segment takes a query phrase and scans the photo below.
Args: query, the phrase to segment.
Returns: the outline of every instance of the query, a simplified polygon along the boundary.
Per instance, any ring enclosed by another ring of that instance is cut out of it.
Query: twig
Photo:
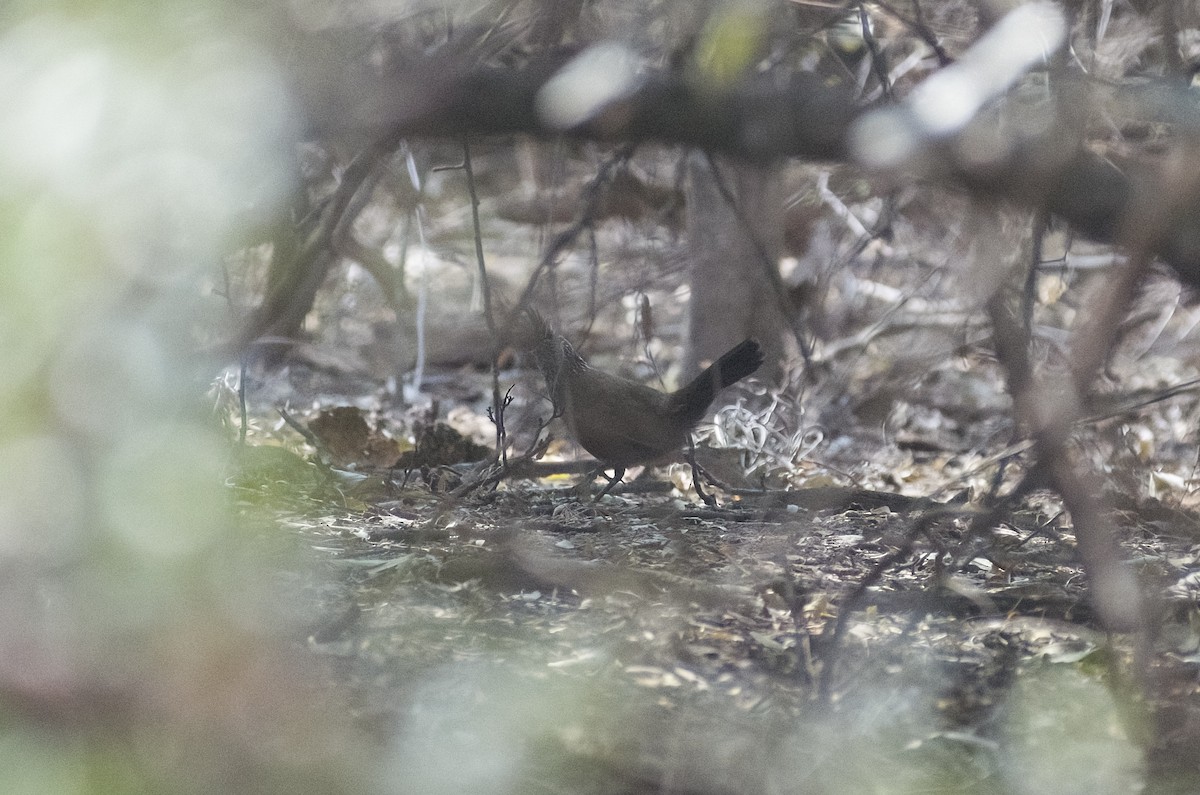
[[[336,222],[330,236],[330,247],[340,255],[355,261],[369,272],[379,286],[390,306],[398,312],[400,308],[400,303],[407,294],[402,279],[398,279],[396,271],[382,254],[359,241],[353,233],[353,226],[373,196],[377,186],[385,171],[373,166],[354,190]]]
[[[229,348],[236,352],[240,352],[257,340],[283,317],[298,294],[314,292],[324,278],[332,261],[332,239],[337,227],[358,190],[370,176],[377,163],[387,151],[387,143],[380,141],[367,147],[356,155],[343,171],[334,194],[316,210],[312,229],[307,232],[297,250],[290,252],[289,262],[279,266],[281,277],[269,285],[269,289],[258,309],[248,317]]]
[[[610,158],[601,164],[596,175],[581,191],[582,207],[576,219],[567,227],[554,236],[526,285],[520,297],[510,312],[502,331],[507,336],[522,313],[530,304],[534,292],[543,274],[554,268],[560,255],[569,246],[586,230],[592,228],[604,186],[610,181],[619,166],[628,162],[636,150],[636,144],[626,144],[618,149]]]
[[[516,458],[510,459],[503,466],[499,461],[499,456],[493,457],[480,476],[473,480],[465,482],[447,494],[448,501],[456,501],[481,488],[490,487],[519,472],[521,465],[527,462],[532,462],[544,452],[548,439]]]
[[[300,421],[296,419],[285,409],[281,408],[276,410],[287,425],[300,434],[305,440],[309,444],[319,452],[324,452],[325,448],[319,439],[305,426]]]
[[[488,418],[496,426],[497,442],[497,449],[502,467],[507,465],[507,437],[505,423],[506,408],[512,403],[512,392],[513,386],[510,386],[496,409],[488,407]]]
[[[879,560],[839,604],[837,617],[832,634],[828,642],[822,644],[823,651],[822,658],[823,664],[817,684],[818,697],[826,704],[831,704],[834,679],[842,645],[842,640],[849,625],[850,616],[857,610],[868,589],[877,583],[888,569],[910,554],[918,537],[926,532],[936,520],[948,516],[961,515],[962,508],[932,509],[918,518],[913,526],[905,534],[900,546]]]
[[[893,98],[893,91],[886,61],[878,42],[873,33],[870,17],[864,3],[857,7],[862,36],[871,58],[871,67],[879,83],[883,97],[890,102]]]
[[[244,447],[247,439],[248,421],[248,414],[246,388],[247,370],[244,357],[239,357],[239,376],[238,389],[239,411],[239,445]]]
[[[1027,335],[1032,334],[1034,309],[1037,296],[1037,281],[1040,265],[1044,251],[1044,240],[1049,224],[1049,215],[1042,209],[1036,215],[1033,222],[1030,258],[1022,297],[1021,312],[1022,321]]]
[[[504,341],[498,335],[494,316],[490,284],[487,274],[486,262],[483,248],[481,224],[479,213],[479,202],[473,169],[469,140],[465,135],[462,140],[463,154],[462,166],[465,176],[470,201],[477,269],[477,277],[480,281],[485,321],[493,342],[491,369],[492,381],[492,406],[496,431],[496,448],[503,464],[507,465],[505,434],[503,420],[504,401],[501,397],[499,379],[499,359]]]
[[[693,485],[698,495],[704,503],[710,507],[714,508],[718,507],[716,499],[714,495],[705,494],[702,484],[703,479],[708,474],[699,464],[696,459],[696,451],[694,437],[689,432],[688,437],[689,450],[687,456],[687,461],[691,467],[693,478]],[[717,482],[713,480],[714,484]]]
[[[543,420],[539,418],[538,426],[533,436],[533,440],[525,452],[510,460],[499,450],[489,461],[478,470],[481,474],[473,480],[465,482],[447,494],[449,500],[458,500],[480,488],[491,486],[519,472],[522,465],[533,462],[543,454],[549,443],[549,438],[543,439],[542,434],[556,414],[550,418]]]
[[[926,24],[920,2],[914,1],[914,18],[910,19],[898,11],[887,2],[876,0],[875,5],[885,12],[898,20],[912,31],[933,50],[941,66],[946,66],[954,62],[939,41],[937,36]]]

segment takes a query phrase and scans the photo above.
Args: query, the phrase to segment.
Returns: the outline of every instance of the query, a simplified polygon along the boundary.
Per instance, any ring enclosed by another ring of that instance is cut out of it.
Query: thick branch
[[[543,58],[521,68],[465,67],[452,56],[435,56],[378,79],[306,92],[312,135],[361,134],[389,145],[411,136],[497,135],[523,133],[546,137],[560,135],[607,142],[661,141],[762,161],[784,157],[846,161],[852,129],[863,111],[845,87],[825,85],[813,74],[759,75],[721,90],[708,89],[682,71],[662,71],[644,76],[628,95],[609,104],[585,122],[566,131],[549,127],[537,113],[538,93],[569,59],[565,56]],[[927,145],[915,176],[963,187],[979,197],[1001,197],[1054,213],[1090,239],[1113,243],[1128,214],[1154,215],[1135,203],[1155,201],[1155,190],[1134,190],[1139,185],[1154,185],[1162,175],[1152,163],[1116,164],[1080,145],[1079,122],[1091,101],[1085,89],[1063,80],[1058,112],[1035,134],[996,140],[998,155],[981,161],[963,155],[960,138]],[[1200,286],[1200,199],[1192,199],[1190,211],[1180,212],[1154,251],[1176,269],[1183,280]],[[1200,119],[1184,111],[1195,99],[1161,86],[1151,93],[1143,89],[1114,90],[1115,101],[1130,103],[1185,128],[1200,127]],[[963,136],[998,126],[995,117],[981,120]]]

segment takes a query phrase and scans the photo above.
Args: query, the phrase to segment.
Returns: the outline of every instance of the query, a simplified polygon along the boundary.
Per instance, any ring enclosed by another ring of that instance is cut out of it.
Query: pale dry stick
[[[824,438],[824,433],[819,427],[803,425],[803,413],[798,406],[790,412],[801,420],[800,425],[789,434],[777,427],[783,401],[778,393],[772,393],[772,403],[756,412],[747,408],[740,398],[736,404],[719,409],[715,416],[711,435],[717,447],[742,449],[753,457],[746,474],[750,474],[769,463],[781,468],[790,466],[809,455]]]
[[[857,240],[871,239],[871,234],[866,227],[840,198],[829,188],[828,184],[830,175],[828,170],[822,170],[817,176],[817,191],[823,203],[833,211],[835,215],[843,221]]]

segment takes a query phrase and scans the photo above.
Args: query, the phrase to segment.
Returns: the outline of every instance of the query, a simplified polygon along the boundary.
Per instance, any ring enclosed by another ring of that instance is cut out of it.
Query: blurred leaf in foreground
[[[233,532],[220,482],[227,454],[198,400],[210,363],[197,354],[192,336],[200,275],[213,267],[241,230],[275,211],[285,178],[293,121],[282,81],[267,54],[245,32],[262,22],[238,3],[164,3],[8,3],[0,31],[0,94],[7,99],[0,146],[0,408],[7,420],[0,429],[0,787],[4,792],[363,791],[354,752],[313,695],[313,676],[284,643],[295,627],[279,618],[253,560]]]

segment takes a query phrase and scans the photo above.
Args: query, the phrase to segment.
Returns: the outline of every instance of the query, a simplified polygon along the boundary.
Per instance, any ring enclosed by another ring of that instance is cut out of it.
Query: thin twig
[[[1039,269],[1044,252],[1044,241],[1049,224],[1049,215],[1042,209],[1035,216],[1033,220],[1031,248],[1024,289],[1022,294],[1021,317],[1027,335],[1032,334],[1034,310],[1037,296],[1037,281]]]
[[[875,5],[885,12],[901,22],[913,32],[933,50],[941,66],[947,66],[954,62],[941,44],[937,36],[925,22],[920,2],[914,2],[914,18],[910,19],[883,0],[876,0]]]
[[[584,231],[593,227],[599,202],[603,195],[602,188],[610,182],[618,167],[628,162],[636,150],[636,144],[626,144],[600,165],[595,176],[582,190],[580,200],[582,207],[576,219],[552,239],[518,300],[511,310],[502,330],[502,334],[510,333],[521,314],[528,306],[543,274],[555,267],[559,257]]]
[[[842,646],[842,640],[849,625],[850,616],[858,610],[860,604],[868,589],[877,583],[886,571],[911,553],[919,536],[927,532],[935,521],[944,517],[961,515],[962,508],[932,509],[919,517],[911,528],[906,532],[900,545],[890,553],[881,558],[838,605],[838,614],[832,634],[827,643],[823,643],[822,666],[817,687],[818,696],[826,705],[831,703],[836,670]]]
[[[305,440],[309,444],[319,452],[325,452],[325,447],[321,442],[305,425],[295,418],[286,410],[286,409],[280,408],[276,410],[287,425],[300,434]]]
[[[873,32],[870,16],[864,4],[859,4],[858,11],[861,33],[871,58],[871,67],[879,83],[883,97],[890,102],[893,98],[893,91],[888,68],[881,48]]]
[[[245,362],[245,357],[239,357],[239,376],[238,389],[239,411],[239,445],[244,447],[246,443],[248,427],[248,414],[246,389],[247,369]]]
[[[247,319],[231,346],[238,353],[257,340],[283,316],[298,293],[315,292],[332,262],[332,241],[336,230],[358,190],[369,178],[379,160],[387,153],[385,142],[377,142],[359,152],[342,172],[333,195],[321,205],[312,223],[314,227],[308,231],[298,249],[292,253],[281,278],[272,284],[259,307]],[[311,222],[301,222],[301,228]]]
[[[493,342],[491,367],[492,383],[492,406],[495,416],[495,431],[496,447],[502,466],[507,466],[507,455],[503,419],[503,409],[499,379],[499,359],[504,342],[498,334],[494,317],[490,284],[487,274],[486,262],[483,247],[481,224],[479,213],[479,202],[474,175],[469,140],[466,136],[462,139],[463,155],[463,166],[470,202],[477,267],[483,299],[483,308],[485,321]]]

